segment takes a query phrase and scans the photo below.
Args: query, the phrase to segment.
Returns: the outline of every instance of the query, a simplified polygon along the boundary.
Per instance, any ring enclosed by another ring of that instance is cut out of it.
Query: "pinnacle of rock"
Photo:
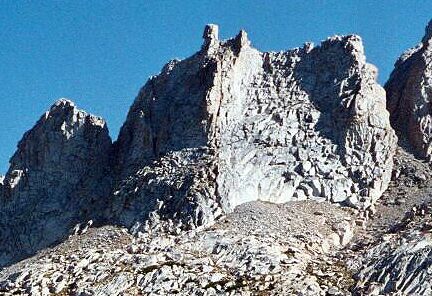
[[[250,45],[250,42],[248,38],[247,34],[245,30],[241,30],[235,38],[235,39],[238,44],[239,48]]]
[[[99,118],[79,110],[70,100],[60,99],[41,118],[31,130],[27,132],[19,143],[17,150],[10,161],[10,166],[0,191],[0,238],[3,250],[0,255],[0,265],[22,258],[65,238],[76,224],[84,221],[101,219],[102,215],[101,208],[105,206],[111,190],[109,162],[111,143],[105,122]]]
[[[203,37],[205,41],[210,40],[208,41],[214,40],[218,40],[218,34],[219,29],[217,25],[213,24],[209,24],[207,25],[206,25],[204,30]]]
[[[203,48],[206,50],[210,49],[209,48],[217,43],[219,39],[218,34],[219,36],[219,29],[217,25],[213,24],[207,24],[204,29],[203,36],[204,41]]]

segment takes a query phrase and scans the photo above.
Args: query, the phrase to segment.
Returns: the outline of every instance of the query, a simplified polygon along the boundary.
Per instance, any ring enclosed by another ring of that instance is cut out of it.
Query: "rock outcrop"
[[[218,40],[218,26],[210,25],[205,28],[203,48],[193,56],[182,61],[175,60],[168,63],[159,75],[152,77],[142,89],[132,106],[115,145],[118,157],[118,173],[122,181],[115,191],[113,208],[116,219],[127,226],[137,221],[157,221],[161,218],[169,220],[173,228],[194,226],[211,223],[218,216],[245,202],[259,200],[281,203],[293,200],[324,200],[365,208],[378,199],[390,180],[396,138],[389,122],[389,115],[385,107],[385,92],[376,82],[376,68],[366,62],[361,39],[356,35],[331,37],[315,48],[312,44],[284,52],[260,52],[252,47],[246,33],[242,31],[233,39],[225,41]]]
[[[395,68],[385,86],[387,93],[387,107],[391,115],[391,122],[393,126],[400,134],[402,138],[406,138],[420,157],[432,160],[432,104],[431,106],[432,95],[432,20],[426,28],[425,35],[420,44],[402,54],[395,64]]]
[[[133,104],[116,143],[112,144],[106,124],[102,119],[79,110],[69,100],[59,100],[21,140],[5,177],[0,176],[0,295],[7,295],[256,295],[428,295],[432,293],[432,164],[415,157],[404,147],[396,147],[397,138],[390,124],[389,115],[403,142],[408,139],[422,157],[430,158],[432,133],[430,102],[432,21],[421,44],[401,57],[388,83],[387,110],[385,92],[376,82],[377,69],[366,62],[360,37],[353,35],[331,37],[315,47],[310,44],[283,52],[260,52],[252,47],[246,33],[242,30],[235,38],[224,41],[218,39],[218,26],[207,25],[201,50],[183,61],[171,61],[143,87]]]
[[[20,259],[30,255],[41,249],[66,238],[76,224],[92,220],[96,222],[103,220],[103,208],[107,208],[111,190],[110,161],[111,142],[106,124],[102,119],[77,109],[72,102],[63,99],[58,101],[46,112],[32,129],[25,134],[10,162],[10,168],[0,186],[0,266]]]

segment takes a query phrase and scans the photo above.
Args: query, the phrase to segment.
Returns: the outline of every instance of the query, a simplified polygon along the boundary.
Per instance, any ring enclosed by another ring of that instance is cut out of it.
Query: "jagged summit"
[[[76,224],[90,220],[101,221],[104,214],[102,208],[107,207],[111,189],[111,175],[110,164],[111,142],[105,122],[98,117],[86,113],[78,109],[70,100],[62,99],[57,101],[23,137],[10,161],[10,167],[0,188],[0,238],[2,242],[0,256],[0,265],[22,258],[65,238]]]
[[[94,115],[86,113],[84,110],[80,110],[72,100],[65,98],[60,98],[51,106],[49,111],[46,112],[45,116],[53,116],[53,114],[57,114],[57,112],[64,112],[72,114],[72,116],[76,116],[86,118],[86,120],[90,122],[103,128],[106,128],[107,124],[105,120],[101,117]]]
[[[366,63],[361,39],[355,35],[331,37],[315,48],[310,46],[279,53],[261,52],[250,46],[246,33],[242,30],[234,39],[219,42],[217,25],[207,25],[204,31],[204,46],[202,51],[187,59],[167,64],[161,74],[151,78],[142,89],[131,108],[116,143],[121,180],[126,180],[115,190],[114,211],[121,222],[128,225],[140,221],[173,219],[174,223],[188,227],[210,223],[223,212],[228,212],[241,203],[256,200],[279,202],[309,199],[334,201],[358,207],[367,207],[379,197],[386,187],[391,175],[392,157],[396,138],[389,124],[384,91],[376,82],[376,68]]]
[[[302,47],[280,52],[262,52],[252,47],[244,30],[229,40],[219,40],[217,25],[206,25],[203,45],[196,54],[182,61],[174,60],[167,63],[159,74],[150,78],[133,102],[117,141],[112,145],[104,120],[79,109],[68,99],[58,100],[21,140],[4,181],[0,176],[0,295],[6,295],[243,295],[388,295],[392,294],[431,295],[432,170],[429,164],[397,146],[395,133],[390,124],[389,116],[403,143],[408,141],[420,155],[430,159],[432,154],[431,71],[430,22],[422,43],[402,55],[386,85],[387,93],[376,82],[377,68],[367,63],[361,38],[356,35],[330,37],[317,46],[307,43]],[[10,267],[1,268],[51,245],[57,245]]]
[[[71,100],[67,98],[60,98],[51,106],[51,110],[53,108],[66,106],[75,107],[75,103]]]
[[[22,217],[11,219],[0,219],[0,235],[4,242],[17,235],[23,239],[8,245],[1,261],[6,262],[33,252],[65,237],[76,224],[90,220],[121,224],[136,229],[149,229],[153,227],[174,231],[208,225],[240,204],[258,200],[278,203],[307,200],[328,201],[363,209],[371,206],[386,188],[391,175],[394,147],[396,139],[389,123],[384,91],[376,82],[376,68],[367,64],[360,37],[353,35],[332,37],[314,47],[308,44],[301,48],[280,52],[261,52],[252,47],[245,31],[226,41],[218,40],[218,26],[209,24],[203,32],[204,44],[198,53],[182,61],[171,61],[141,89],[130,109],[117,141],[112,146],[105,120],[78,109],[69,99],[59,99],[24,136],[11,160],[11,166],[1,187],[0,208],[3,217]]]
[[[211,55],[219,52],[218,49],[228,46],[233,48],[233,51],[238,52],[244,47],[250,47],[251,43],[248,38],[246,31],[242,30],[233,38],[226,40],[219,40],[219,27],[214,24],[207,24],[204,29],[203,35],[204,43],[203,41],[202,51],[207,54]]]

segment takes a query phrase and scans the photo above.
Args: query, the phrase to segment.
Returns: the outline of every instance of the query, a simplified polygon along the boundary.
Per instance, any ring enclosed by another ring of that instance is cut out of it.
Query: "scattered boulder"
[[[282,205],[259,202],[245,203],[210,228],[185,231],[178,235],[142,233],[133,236],[125,229],[109,226],[92,229],[87,233],[77,236],[73,236],[50,251],[36,256],[0,271],[0,293],[5,296],[20,295],[53,295],[41,292],[49,290],[60,295],[108,295],[112,296],[131,295],[282,295],[349,295],[348,289],[352,284],[351,273],[331,255],[340,246],[328,245],[323,249],[329,235],[334,232],[332,225],[342,223],[351,216],[343,209],[329,203],[306,201],[289,203]]]

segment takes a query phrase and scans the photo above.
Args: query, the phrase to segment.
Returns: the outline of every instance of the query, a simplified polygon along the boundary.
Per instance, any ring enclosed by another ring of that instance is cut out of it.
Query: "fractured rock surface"
[[[430,295],[432,252],[432,191],[431,164],[415,158],[414,155],[399,147],[395,156],[395,171],[388,189],[375,205],[375,209],[369,213],[364,229],[358,229],[354,238],[344,250],[339,254],[346,259],[343,260],[354,275],[354,284],[350,290],[353,295]]]
[[[175,236],[166,234],[154,236],[151,232],[139,233],[134,238],[125,230],[109,227],[90,229],[88,233],[70,237],[67,241],[51,250],[0,271],[0,291],[5,295],[126,295],[314,295],[349,295],[347,289],[352,284],[351,275],[331,254],[341,246],[341,239],[353,231],[350,213],[331,204],[306,201],[279,205],[257,202],[242,205],[212,228],[187,231]],[[334,230],[344,228],[343,232]]]
[[[282,52],[260,52],[252,47],[246,33],[242,31],[233,39],[225,41],[218,40],[218,26],[210,25],[205,28],[203,48],[193,56],[182,61],[170,61],[158,76],[152,77],[142,89],[131,108],[116,145],[118,156],[118,170],[122,180],[114,195],[114,216],[125,225],[131,225],[137,220],[157,221],[161,218],[173,219],[174,227],[190,227],[210,223],[223,212],[230,212],[236,206],[245,202],[259,200],[281,203],[293,200],[326,200],[365,208],[379,198],[390,180],[396,138],[389,124],[389,115],[385,107],[385,91],[376,83],[376,69],[366,62],[361,41],[357,35],[331,37],[316,48],[307,43],[304,47]]]
[[[106,124],[102,119],[77,109],[72,102],[64,99],[58,101],[46,112],[32,129],[26,133],[18,145],[18,149],[10,161],[10,167],[4,179],[0,184],[0,239],[1,243],[0,266],[25,257],[66,237],[76,224],[91,220],[100,221],[110,196],[111,186],[109,164],[111,142]]]
[[[417,159],[403,147],[396,148],[396,137],[389,123],[384,91],[376,82],[376,68],[366,63],[360,38],[354,35],[331,37],[315,48],[310,45],[283,52],[260,52],[252,47],[244,30],[234,39],[219,41],[217,25],[210,25],[205,28],[202,50],[186,60],[170,62],[143,87],[131,108],[117,142],[112,145],[105,122],[100,118],[79,110],[68,100],[59,100],[21,140],[6,177],[0,176],[0,295],[9,295],[386,295],[432,295],[432,164]],[[421,45],[400,58],[388,84],[388,109],[403,141],[409,140],[421,155],[427,157],[430,145],[429,81],[431,76],[429,54],[432,26],[430,22]],[[93,222],[96,226],[119,223],[129,229],[114,226],[92,227]],[[38,251],[37,255],[10,265]]]
[[[429,160],[432,160],[432,108],[431,104],[432,96],[432,20],[426,28],[425,35],[420,44],[402,54],[395,64],[395,68],[385,86],[387,93],[387,107],[391,114],[391,122],[394,127],[403,137],[407,138],[416,151],[418,155]]]
[[[368,292],[375,291],[376,294],[366,294],[370,295],[403,295],[432,295],[432,205],[429,203],[414,207],[411,211],[407,212],[405,216],[400,223],[394,225],[390,232],[382,237],[381,241],[366,251],[361,263],[361,268],[355,276],[356,284],[353,288],[354,295],[364,295]]]

